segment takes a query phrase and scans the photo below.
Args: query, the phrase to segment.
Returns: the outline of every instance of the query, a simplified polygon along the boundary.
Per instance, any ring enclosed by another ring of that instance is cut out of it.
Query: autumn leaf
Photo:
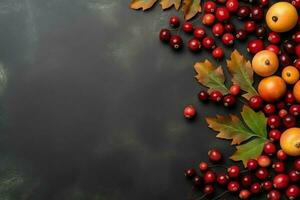
[[[144,11],[151,8],[158,0],[132,0],[130,6],[133,9],[143,9],[143,11]]]
[[[194,65],[194,68],[197,73],[197,74],[195,77],[201,84],[209,88],[208,92],[209,91],[210,92],[213,90],[218,90],[223,94],[227,94],[228,92],[228,90],[224,83],[225,82],[225,78],[222,67],[215,67],[210,61],[206,60],[203,62],[199,62]]]
[[[197,13],[201,12],[201,4],[200,6],[201,0],[183,0],[182,7],[183,12],[186,20],[188,20],[194,17]]]
[[[244,56],[240,54],[237,50],[234,50],[231,55],[231,59],[227,61],[227,65],[228,69],[232,76],[232,83],[240,85],[241,89],[247,93],[242,96],[248,99],[252,97],[252,96],[257,95],[257,92],[253,86],[253,70],[250,62],[246,60]]]
[[[181,4],[181,0],[161,0],[161,1],[160,3],[163,10],[167,9],[173,6],[176,6],[174,7],[178,10]]]
[[[253,159],[257,159],[261,154],[263,150],[264,144],[266,143],[267,139],[261,138],[256,138],[247,143],[237,146],[237,150],[230,158],[235,161],[242,161],[244,165],[245,167],[246,165],[248,160]]]

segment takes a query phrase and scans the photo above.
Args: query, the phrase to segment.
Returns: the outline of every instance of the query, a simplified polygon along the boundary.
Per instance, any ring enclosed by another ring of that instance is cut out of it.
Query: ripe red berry
[[[281,40],[281,38],[279,34],[275,32],[270,32],[268,35],[268,41],[273,44],[278,44]]]
[[[255,30],[255,34],[257,38],[262,39],[265,37],[267,30],[265,26],[257,26]]]
[[[203,161],[199,163],[198,167],[201,172],[204,172],[208,170],[208,163],[207,162],[203,162]]]
[[[217,7],[216,3],[212,1],[208,1],[204,3],[204,12],[207,13],[214,13]]]
[[[296,43],[300,43],[300,31],[296,32],[292,37],[292,38]]]
[[[271,115],[275,113],[276,111],[276,107],[272,104],[267,104],[265,105],[263,110],[266,115]]]
[[[263,40],[259,39],[252,39],[254,40],[250,40],[248,43],[247,47],[247,51],[252,54],[255,54],[260,51],[264,50],[264,45]]]
[[[257,6],[253,7],[252,7],[250,15],[251,19],[252,19],[256,21],[262,20],[264,16],[264,13],[262,8]]]
[[[228,181],[229,181],[229,177],[224,173],[222,173],[218,175],[217,178],[217,183],[220,185],[227,185]]]
[[[294,53],[295,45],[293,41],[289,40],[285,40],[283,46],[284,49],[287,53],[292,54]]]
[[[253,194],[257,194],[260,193],[261,189],[261,184],[257,183],[253,183],[255,184],[252,184],[250,190]]]
[[[202,23],[207,26],[211,26],[215,21],[215,16],[213,14],[209,13],[205,14],[204,14],[202,18]]]
[[[216,177],[215,173],[211,171],[207,171],[204,175],[203,177],[205,184],[211,184],[215,182],[216,178]]]
[[[180,21],[179,17],[175,16],[171,16],[173,17],[170,17],[169,22],[170,26],[174,28],[175,28],[179,27],[180,23]]]
[[[278,110],[285,109],[286,105],[284,101],[280,101],[276,103],[276,106]]]
[[[186,106],[184,109],[184,113],[183,111],[184,116],[186,119],[190,119],[196,116],[196,110],[194,106],[190,105]]]
[[[264,49],[269,50],[273,52],[277,55],[279,55],[280,51],[280,49],[277,45],[273,44],[270,44]]]
[[[182,43],[182,38],[178,35],[173,35],[172,37],[171,35],[170,41],[171,42],[169,42],[172,48],[176,50],[180,49],[182,47],[183,41]]]
[[[287,105],[291,105],[296,101],[292,91],[288,91],[285,96],[285,100],[284,100]]]
[[[277,129],[274,129],[270,130],[268,134],[269,138],[271,141],[275,141],[279,140],[281,136],[281,132]]]
[[[225,33],[222,37],[222,42],[226,45],[228,46],[233,44],[234,42],[234,36],[230,33]]]
[[[251,192],[248,190],[244,189],[240,191],[239,196],[240,199],[249,199],[251,195]]]
[[[203,188],[203,193],[207,195],[209,195],[213,193],[214,191],[214,189],[212,185],[205,185]]]
[[[214,24],[212,28],[212,32],[214,35],[214,36],[218,37],[222,35],[223,35],[224,31],[225,31],[224,27],[221,23],[217,23],[215,24]]]
[[[229,192],[235,192],[239,191],[240,187],[239,183],[236,181],[232,181],[228,183],[227,188]]]
[[[291,1],[292,5],[294,5],[298,10],[300,7],[300,0],[293,0]]]
[[[282,189],[286,188],[289,184],[289,176],[285,174],[280,174],[276,175],[273,179],[273,184],[274,188],[278,189]]]
[[[291,64],[291,59],[287,53],[283,52],[281,52],[278,58],[279,58],[280,63],[282,66],[283,67],[287,66]]]
[[[219,19],[217,20],[221,22],[226,21],[230,18],[230,14],[227,8],[225,7],[221,7],[217,8],[215,15],[216,13],[216,18]]]
[[[198,97],[200,101],[207,101],[209,97],[209,94],[205,91],[201,91],[198,93]]]
[[[202,180],[200,176],[197,175],[193,177],[193,180],[192,180],[195,186],[198,186],[202,184]]]
[[[247,161],[247,169],[251,171],[256,170],[258,165],[258,164],[257,160],[251,159]]]
[[[238,8],[239,8],[239,4],[238,0],[227,0],[226,5],[226,7],[230,13],[234,13],[237,12]]]
[[[298,44],[297,46],[296,44],[295,51],[295,52],[298,58],[300,58],[300,44]]]
[[[300,69],[300,59],[295,59],[293,63],[293,67],[294,65],[299,71]]]
[[[258,179],[262,180],[266,180],[269,176],[269,171],[265,168],[260,168],[258,169],[257,169],[255,174]]]
[[[240,86],[236,84],[235,84],[231,86],[230,89],[230,94],[233,95],[238,95],[240,92]]]
[[[276,155],[278,160],[281,160],[282,161],[286,159],[287,157],[286,153],[281,149],[279,150],[278,150]]]
[[[224,24],[225,32],[234,34],[235,30],[235,26],[231,23],[229,22]]]
[[[213,162],[217,162],[221,161],[222,157],[222,156],[221,152],[217,149],[212,149],[208,151],[208,158],[211,159],[209,160]]]
[[[251,175],[245,175],[241,178],[241,182],[243,186],[244,187],[249,187],[252,183],[252,179]]]
[[[194,38],[193,38],[189,40],[188,43],[188,47],[190,50],[195,52],[200,50],[201,48],[201,43],[198,39]]]
[[[284,126],[287,128],[295,127],[296,125],[296,120],[294,116],[290,114],[287,114],[282,120]]]
[[[200,39],[204,38],[206,34],[205,28],[204,30],[202,27],[197,27],[196,29],[195,27],[194,33],[193,33],[195,38]]]
[[[268,155],[272,155],[276,153],[276,146],[273,144],[275,143],[269,142],[264,145],[264,150],[263,148],[264,153]]]
[[[269,191],[273,189],[273,185],[272,181],[266,181],[262,183],[262,186],[265,191]]]
[[[279,192],[276,190],[272,190],[268,193],[267,198],[269,200],[280,200],[281,198],[280,192]]]
[[[291,170],[288,174],[289,178],[291,182],[299,182],[300,180],[300,172],[296,170]]]
[[[245,28],[246,32],[251,33],[255,31],[256,27],[256,25],[254,21],[246,21],[244,24],[244,30]]]
[[[272,115],[268,117],[267,122],[268,126],[273,129],[278,128],[281,124],[281,120],[279,116],[275,115]]]
[[[213,90],[210,94],[210,98],[209,96],[210,100],[212,100],[214,102],[220,102],[221,101],[223,96],[221,92],[216,90],[214,92]]]
[[[298,171],[300,171],[300,158],[299,158],[295,160],[293,166],[294,169]]]
[[[202,43],[203,47],[207,49],[214,49],[215,47],[215,41],[212,37],[208,36],[207,36],[203,39]]]
[[[257,160],[258,161],[258,165],[261,167],[267,167],[271,165],[271,160],[268,156],[264,155],[260,155]]]
[[[223,58],[224,54],[223,49],[220,47],[216,47],[218,48],[215,48],[212,52],[213,57],[216,59],[218,59],[218,60]]]
[[[236,36],[237,39],[242,41],[246,39],[247,33],[244,29],[239,29],[238,31],[237,29]]]
[[[258,109],[262,108],[263,104],[263,100],[260,96],[256,95],[256,96],[251,97],[248,102],[248,104],[251,108],[255,110],[260,110]]]
[[[167,29],[163,29],[160,31],[160,35],[159,36],[161,41],[165,42],[169,42],[171,37],[171,31]]]
[[[285,164],[283,162],[279,161],[275,162],[272,166],[275,172],[278,173],[283,173],[285,170]]]
[[[280,118],[284,118],[288,113],[289,112],[285,109],[281,109],[278,114],[278,115]]]
[[[234,165],[232,166],[230,166],[227,170],[228,176],[231,178],[237,178],[239,176],[240,172],[240,168],[238,166]]]
[[[191,178],[195,176],[196,174],[196,170],[192,168],[187,168],[189,169],[186,169],[184,173],[185,177]]]
[[[289,113],[294,116],[299,116],[300,114],[300,105],[296,104],[292,105],[291,106],[289,109]]]
[[[269,0],[258,0],[258,4],[263,7],[268,5],[269,4]]]
[[[239,19],[244,19],[249,17],[251,12],[251,10],[249,6],[240,6],[237,12],[237,15]]]
[[[190,33],[194,31],[194,25],[190,22],[184,22],[183,27],[182,25],[182,30],[186,33]]]
[[[297,198],[300,197],[300,190],[298,186],[296,185],[292,185],[287,188],[285,193],[288,198],[288,199],[293,200],[299,199]]]

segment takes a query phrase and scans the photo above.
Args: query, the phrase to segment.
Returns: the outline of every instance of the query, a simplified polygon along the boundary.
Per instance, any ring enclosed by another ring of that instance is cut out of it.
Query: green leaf
[[[249,107],[248,106],[244,106],[241,115],[244,121],[251,130],[257,135],[261,137],[266,138],[267,136],[267,120],[264,114],[260,111],[261,112],[256,112]]]
[[[260,138],[255,138],[247,143],[237,146],[237,150],[230,158],[235,161],[242,161],[245,166],[246,166],[248,160],[253,159],[257,159],[260,154],[262,153],[264,145],[267,140],[268,139]]]
[[[203,62],[199,62],[194,65],[194,68],[197,73],[197,74],[195,77],[201,84],[209,88],[208,92],[209,91],[210,92],[213,90],[219,90],[223,95],[228,94],[229,91],[228,90],[224,83],[225,82],[225,78],[222,67],[218,67],[218,68],[214,66],[213,65],[210,61],[206,60]]]
[[[246,99],[252,98],[251,97],[258,94],[254,87],[253,86],[253,70],[250,62],[246,60],[244,56],[240,54],[237,50],[234,50],[231,55],[231,56],[230,60],[227,60],[227,65],[228,69],[232,76],[232,83],[240,85],[241,89],[247,93],[243,95]]]

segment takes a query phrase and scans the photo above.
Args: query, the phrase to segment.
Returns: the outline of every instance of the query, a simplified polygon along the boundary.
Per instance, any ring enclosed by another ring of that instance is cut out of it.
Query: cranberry
[[[281,38],[279,34],[275,32],[270,32],[268,35],[268,41],[273,44],[278,44],[280,42]]]
[[[295,185],[292,185],[287,188],[285,193],[287,197],[291,200],[293,200],[297,199],[300,195],[300,191],[299,187]]]
[[[221,4],[225,4],[227,0],[216,0],[217,2]]]
[[[196,109],[193,107],[195,106],[189,105],[185,107],[184,110],[184,116],[186,119],[190,119],[196,116]]]
[[[247,49],[249,53],[254,54],[255,54],[260,51],[264,49],[264,44],[262,40],[260,39],[255,39],[251,40],[248,42]]]
[[[250,190],[253,194],[257,194],[260,193],[261,189],[261,185],[258,183],[254,183],[253,185],[252,183]]]
[[[280,49],[277,45],[271,44],[269,45],[264,49],[269,50],[273,52],[277,55],[279,55],[280,51]]]
[[[212,52],[212,54],[215,59],[222,59],[224,55],[223,49],[220,47],[215,48]],[[231,100],[227,99],[228,100],[231,102],[234,102],[235,104],[235,99],[230,98],[232,99]]]
[[[281,132],[277,129],[274,129],[270,130],[268,134],[269,138],[273,141],[275,141],[279,140],[281,136]]]
[[[288,91],[285,96],[285,100],[284,100],[286,104],[291,105],[296,101],[294,96],[293,93],[294,92]]]
[[[283,162],[279,161],[275,162],[272,166],[273,167],[275,172],[278,173],[283,173],[285,170],[285,164]]]
[[[234,42],[234,36],[230,33],[225,33],[222,37],[222,42],[226,45],[228,46],[233,44]]]
[[[244,30],[245,28],[246,32],[251,33],[255,31],[256,27],[256,25],[254,21],[246,21],[244,24]]]
[[[272,155],[276,153],[276,146],[271,142],[269,142],[265,144],[263,149],[264,153],[268,155]]]
[[[239,196],[240,199],[249,199],[251,195],[250,191],[245,189],[244,189],[240,191]]]
[[[281,109],[278,114],[280,118],[284,118],[288,113],[289,112],[285,109]]]
[[[257,160],[251,159],[247,161],[247,169],[251,171],[256,170],[258,165],[258,164]]]
[[[240,170],[238,166],[234,165],[232,166],[230,166],[227,171],[229,177],[232,178],[237,178],[239,176],[240,172]]]
[[[215,47],[215,41],[212,37],[208,36],[204,38],[202,42],[203,47],[207,49],[214,49]]]
[[[296,120],[294,116],[289,114],[285,116],[282,121],[285,127],[288,128],[295,127],[296,125]]]
[[[196,170],[192,168],[189,168],[185,170],[184,175],[189,178],[191,178],[195,176],[196,174]]]
[[[295,52],[298,58],[300,58],[300,44],[298,44],[297,46],[296,44],[295,51]]]
[[[279,60],[282,66],[283,67],[287,66],[291,64],[291,60],[288,54],[284,52],[282,52],[281,54],[280,52],[279,59]]]
[[[196,29],[195,27],[194,33],[194,37],[198,39],[201,39],[205,37],[206,33],[205,29],[204,29],[201,27],[197,27]]]
[[[272,181],[266,181],[262,183],[262,186],[265,191],[269,191],[273,189],[273,185]]]
[[[253,109],[256,110],[260,110],[258,109],[262,108],[263,104],[263,100],[260,96],[256,95],[256,96],[251,97],[248,102],[249,106]]]
[[[220,23],[216,23],[212,28],[212,32],[214,35],[214,36],[218,37],[222,35],[223,35],[224,31],[225,31],[224,26]]]
[[[219,19],[217,20],[221,22],[226,21],[230,18],[230,14],[227,8],[225,7],[221,7],[217,8],[215,15],[216,13],[216,18]]]
[[[269,200],[280,200],[281,198],[280,192],[279,192],[276,190],[272,190],[268,193],[267,198]]]
[[[195,52],[200,50],[201,48],[201,43],[198,39],[194,38],[193,38],[189,40],[188,43],[188,47],[190,50]]]
[[[224,26],[226,32],[230,33],[234,33],[235,31],[235,26],[231,23],[226,23]]]
[[[291,170],[288,174],[289,178],[291,182],[299,182],[300,180],[300,172],[295,170]]]
[[[295,160],[293,166],[294,169],[298,171],[300,171],[300,158],[299,158]]]
[[[163,29],[160,31],[160,35],[159,36],[161,41],[165,42],[169,42],[171,37],[171,31],[167,29]]]
[[[202,181],[201,177],[197,175],[195,177],[194,175],[193,182],[195,186],[197,186],[201,185]]]
[[[294,5],[298,10],[300,7],[300,0],[293,0],[291,1],[292,5]]]
[[[183,41],[182,43],[182,38],[178,35],[173,35],[172,37],[171,35],[170,41],[171,42],[169,42],[172,48],[176,50],[180,49],[182,47]]]
[[[279,116],[275,115],[270,115],[272,116],[268,117],[267,122],[268,126],[273,129],[276,128],[278,128],[281,124],[281,120]]]
[[[194,31],[194,25],[190,22],[184,22],[183,27],[182,25],[182,30],[186,33],[190,33]]]
[[[278,110],[283,109],[285,109],[286,106],[284,101],[280,101],[276,103],[276,106]]]
[[[252,179],[250,175],[245,175],[241,178],[241,182],[244,187],[248,187],[251,186],[252,182]]]
[[[171,16],[173,17],[170,17],[169,22],[170,26],[175,28],[179,27],[180,23],[180,21],[179,17],[175,16]]]
[[[296,32],[292,37],[292,38],[296,43],[300,43],[300,31]]]
[[[267,30],[265,26],[258,26],[257,28],[256,26],[255,33],[256,37],[261,39],[265,37]]]
[[[228,181],[229,181],[229,177],[224,173],[222,173],[218,175],[217,178],[217,183],[220,185],[227,185]]]
[[[300,59],[295,59],[294,61],[294,65],[299,71],[300,69]]]
[[[256,172],[255,174],[258,179],[263,180],[267,179],[269,177],[269,173],[267,169],[265,168],[259,168]]]
[[[278,150],[276,155],[278,160],[282,160],[281,161],[286,159],[287,157],[286,153],[282,150],[280,150],[282,149]]]
[[[214,13],[217,7],[216,3],[215,3],[212,1],[208,1],[204,3],[204,12],[207,13]]]
[[[273,179],[273,184],[274,188],[281,189],[282,189],[286,188],[289,184],[289,176],[285,174],[280,174],[276,175]]]
[[[203,193],[207,195],[209,195],[213,193],[214,191],[214,189],[212,185],[205,185],[203,189]]]
[[[213,14],[209,13],[205,14],[204,14],[202,19],[202,23],[207,26],[211,26],[215,21],[215,16]]]
[[[209,96],[209,94],[205,91],[201,91],[198,93],[198,97],[200,101],[207,101]]]
[[[258,165],[261,167],[267,167],[271,165],[271,160],[268,156],[264,155],[260,155],[257,160],[258,161]]]
[[[227,188],[229,192],[237,192],[240,188],[240,187],[239,183],[235,181],[232,181],[228,183]]]
[[[300,105],[296,104],[292,105],[291,106],[289,109],[289,113],[294,116],[299,116],[300,114]]]
[[[263,7],[268,5],[269,4],[269,0],[258,0],[258,4]]]
[[[254,7],[251,9],[250,17],[252,17],[250,18],[256,21],[262,20],[264,16],[264,13],[262,8],[260,7],[256,7],[258,6]]]
[[[246,39],[247,33],[245,30],[241,29],[238,29],[240,30],[237,30],[236,34],[236,38],[240,40],[241,40],[241,41]]]
[[[211,171],[207,171],[204,175],[203,177],[204,179],[205,184],[210,184],[215,182],[216,178],[216,177],[215,173]]]
[[[295,46],[293,42],[294,41],[289,40],[285,40],[283,46],[284,49],[287,53],[292,54],[295,52]]]
[[[221,161],[222,157],[222,156],[221,152],[217,149],[212,149],[208,151],[208,158],[213,162],[217,162]]]
[[[213,90],[210,94],[210,100],[212,100],[214,102],[220,102],[221,101],[223,96],[221,92],[216,90],[214,92]]]
[[[231,86],[229,92],[230,90],[230,94],[233,95],[238,95],[240,92],[240,86],[236,84],[235,84]]]
[[[239,4],[238,0],[227,0],[226,5],[226,7],[230,13],[234,13],[237,12],[238,8],[239,8]]]
[[[199,170],[202,172],[204,172],[208,170],[208,163],[206,162],[200,162],[198,166]]]
[[[276,109],[276,107],[272,104],[266,104],[263,109],[264,113],[267,115],[271,115],[275,113]]]
[[[243,19],[248,18],[250,15],[251,11],[250,7],[246,6],[240,6],[237,12],[237,14],[238,18]]]

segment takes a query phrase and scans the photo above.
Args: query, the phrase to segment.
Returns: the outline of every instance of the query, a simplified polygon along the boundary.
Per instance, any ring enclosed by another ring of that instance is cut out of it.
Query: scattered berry
[[[169,42],[171,37],[171,31],[167,29],[163,29],[160,31],[160,35],[159,36],[161,41],[165,42]]]
[[[251,108],[255,110],[258,110],[262,108],[263,104],[263,100],[260,96],[256,95],[258,96],[254,96],[249,99],[248,103]]]
[[[213,162],[217,162],[221,161],[222,157],[222,156],[221,152],[217,149],[213,149],[209,151],[208,152],[208,158],[211,159],[209,160]]]
[[[175,16],[171,16],[173,17],[170,17],[169,22],[170,26],[174,28],[176,28],[180,26],[180,21],[179,17]]]
[[[185,118],[188,119],[190,119],[196,116],[196,110],[194,106],[190,105],[186,106],[184,109],[184,113],[183,113]]]
[[[274,188],[280,189],[284,189],[284,188],[288,187],[289,183],[289,176],[285,174],[280,174],[276,175],[273,179],[273,184]]]
[[[170,40],[170,44],[173,49],[177,50],[181,48],[183,43],[182,40],[182,38],[178,35],[174,35],[172,36],[171,36]]]
[[[224,54],[223,49],[220,47],[216,47],[218,48],[215,48],[212,52],[213,57],[216,59],[218,59],[218,60],[223,58]]]
[[[182,25],[182,30],[186,33],[190,33],[194,31],[194,25],[190,22],[184,22],[183,27]]]
[[[232,181],[228,183],[227,188],[229,192],[235,192],[239,191],[240,187],[239,183],[235,181]]]

